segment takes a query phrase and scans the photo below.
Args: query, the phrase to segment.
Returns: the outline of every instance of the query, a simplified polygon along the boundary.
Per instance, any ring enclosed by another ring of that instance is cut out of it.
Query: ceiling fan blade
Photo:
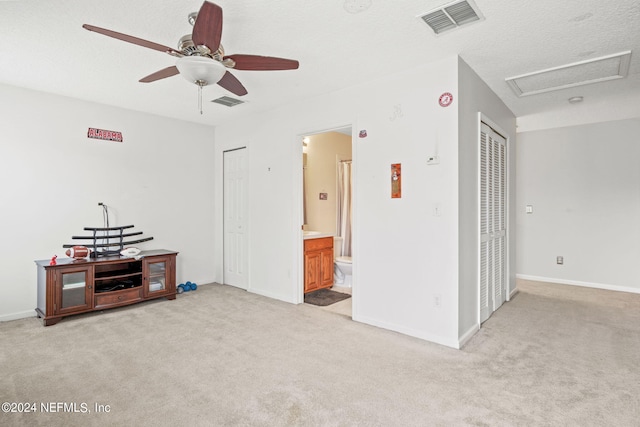
[[[110,30],[86,24],[84,24],[82,28],[121,40],[148,48],[171,54],[175,56],[182,56],[181,53],[169,47],[128,35]]]
[[[152,82],[169,77],[179,74],[179,69],[175,66],[171,66],[151,74],[139,80],[139,82],[146,83]]]
[[[205,1],[199,11],[193,27],[192,38],[194,44],[207,46],[214,54],[218,49],[220,45],[222,31],[223,15],[221,7],[211,2]]]
[[[286,70],[297,69],[299,66],[299,62],[295,60],[273,57],[253,55],[247,55],[240,54],[234,55],[225,56],[224,59],[232,59],[235,63],[234,69],[241,70]]]
[[[241,96],[245,95],[248,93],[246,89],[240,82],[237,78],[227,71],[222,78],[217,84],[236,95]]]

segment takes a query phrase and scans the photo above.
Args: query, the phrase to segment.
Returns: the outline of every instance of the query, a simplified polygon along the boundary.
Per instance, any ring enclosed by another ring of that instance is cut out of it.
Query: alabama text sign
[[[88,135],[87,133],[88,138],[107,140],[112,141],[123,142],[122,132],[120,132],[105,130],[94,128],[88,128]]]

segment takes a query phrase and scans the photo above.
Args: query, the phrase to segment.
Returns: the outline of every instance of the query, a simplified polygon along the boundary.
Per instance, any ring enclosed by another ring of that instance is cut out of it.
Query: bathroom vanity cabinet
[[[333,237],[323,237],[319,238],[304,239],[304,272],[305,276],[304,285],[304,293],[310,292],[324,288],[330,288],[333,284]]]

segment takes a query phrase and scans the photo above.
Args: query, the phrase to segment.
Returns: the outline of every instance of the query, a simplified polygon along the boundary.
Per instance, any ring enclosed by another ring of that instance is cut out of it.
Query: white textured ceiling
[[[242,98],[247,103],[230,108],[207,102],[217,97],[231,94],[218,86],[204,87],[205,113],[200,116],[197,104],[197,87],[178,76],[147,84],[138,83],[139,78],[176,63],[171,56],[84,30],[82,24],[92,24],[173,47],[181,36],[192,32],[186,15],[199,9],[203,1],[195,0],[28,0],[0,1],[0,83],[9,84],[184,120],[214,125],[237,119],[243,115],[336,90],[458,53],[503,100],[518,117],[567,107],[568,97],[582,95],[586,103],[640,100],[640,0],[593,1],[589,0],[474,0],[486,19],[476,24],[437,36],[416,16],[449,2],[445,0],[372,0],[370,8],[358,14],[347,13],[343,0],[216,0],[224,12],[222,43],[227,54],[242,53],[283,57],[300,60],[300,69],[293,71],[233,71],[250,93]],[[632,50],[629,76],[624,79],[521,98],[515,97],[504,80],[508,77],[619,52]]]

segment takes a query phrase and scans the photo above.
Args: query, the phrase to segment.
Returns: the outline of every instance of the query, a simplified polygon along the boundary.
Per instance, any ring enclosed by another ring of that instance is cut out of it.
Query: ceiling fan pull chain
[[[207,85],[207,82],[203,80],[196,80],[195,83],[198,87],[198,105],[200,112],[201,116],[203,114],[202,101],[202,88]]]

